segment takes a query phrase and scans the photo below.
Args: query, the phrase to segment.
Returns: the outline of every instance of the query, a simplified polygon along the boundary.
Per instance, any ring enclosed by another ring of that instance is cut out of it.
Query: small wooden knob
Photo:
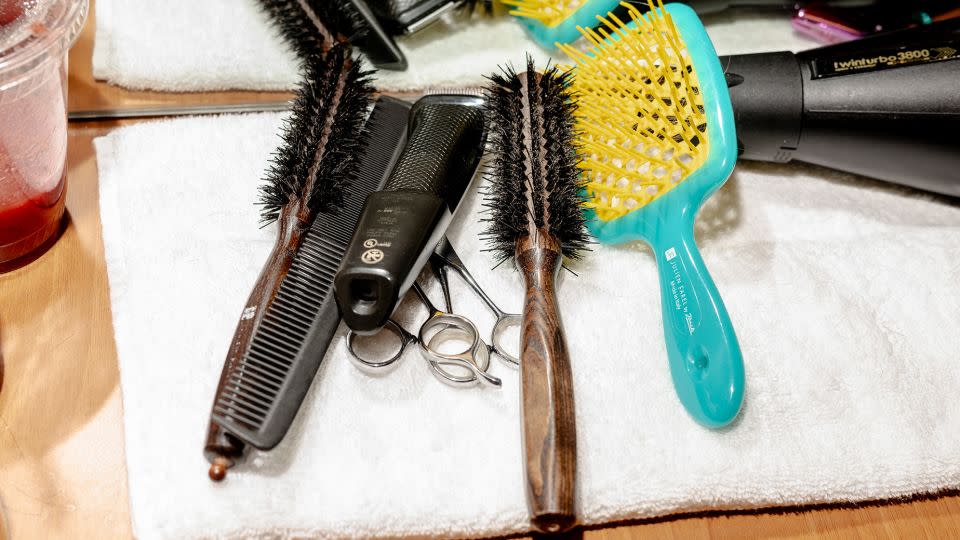
[[[209,478],[215,482],[219,482],[225,479],[227,472],[231,465],[230,461],[227,458],[219,457],[215,459],[208,472]]]
[[[208,471],[208,476],[212,481],[217,482],[224,480],[228,469],[231,468],[243,459],[245,446],[241,441],[227,432],[215,422],[210,422],[206,443],[204,449],[204,456],[211,465]]]

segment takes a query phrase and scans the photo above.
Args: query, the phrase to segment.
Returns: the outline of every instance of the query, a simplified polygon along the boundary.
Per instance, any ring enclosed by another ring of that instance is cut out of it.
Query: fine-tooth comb
[[[367,144],[363,126],[373,90],[360,62],[351,58],[349,45],[336,43],[326,52],[305,47],[304,62],[305,76],[283,132],[283,142],[261,189],[262,218],[265,223],[279,221],[278,237],[273,250],[252,291],[230,345],[213,406],[205,453],[212,465],[209,476],[220,481],[228,468],[242,457],[245,443],[264,450],[274,447],[288,431],[340,321],[330,282],[351,236],[365,196],[377,188],[382,176],[359,168]]]

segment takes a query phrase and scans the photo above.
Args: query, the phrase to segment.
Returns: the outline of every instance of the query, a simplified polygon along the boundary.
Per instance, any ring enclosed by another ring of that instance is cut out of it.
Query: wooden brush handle
[[[306,228],[296,215],[296,207],[292,204],[282,209],[279,221],[280,226],[276,243],[256,282],[240,317],[225,360],[214,401],[215,406],[231,373],[240,365],[267,308],[277,293],[284,278],[289,270]],[[219,481],[225,477],[226,470],[242,460],[245,448],[243,442],[231,435],[219,425],[212,421],[209,425],[204,451],[206,457],[211,464],[209,475],[212,480]]]
[[[516,251],[516,262],[524,278],[526,288],[520,348],[521,401],[523,444],[526,465],[527,497],[533,525],[539,530],[552,533],[566,530],[577,524],[574,505],[575,493],[576,439],[573,388],[569,358],[556,298],[555,285],[562,260],[560,247],[554,238],[544,231],[518,240]]]

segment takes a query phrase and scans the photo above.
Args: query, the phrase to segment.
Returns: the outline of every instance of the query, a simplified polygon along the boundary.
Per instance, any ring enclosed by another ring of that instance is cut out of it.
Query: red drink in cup
[[[63,216],[66,185],[65,173],[67,133],[66,128],[67,52],[82,28],[87,11],[87,0],[0,0],[0,267],[16,266],[16,262],[46,246],[58,231]]]

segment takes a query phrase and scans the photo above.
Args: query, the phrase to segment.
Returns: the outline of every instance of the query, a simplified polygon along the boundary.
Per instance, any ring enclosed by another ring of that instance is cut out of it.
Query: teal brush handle
[[[648,239],[656,255],[661,289],[663,326],[671,373],[678,396],[687,410],[699,423],[712,428],[721,427],[731,422],[738,413],[743,399],[744,383],[744,369],[741,351],[730,319],[720,295],[706,267],[694,240],[693,221],[689,213],[683,213],[675,219],[661,221],[660,226],[649,232]]]
[[[656,256],[661,284],[664,333],[672,377],[679,399],[693,418],[704,426],[715,428],[729,424],[737,415],[742,403],[745,385],[744,369],[741,351],[729,317],[715,285],[709,275],[694,240],[693,225],[697,210],[730,176],[737,158],[737,143],[733,112],[723,69],[705,29],[693,11],[685,5],[674,3],[665,7],[678,29],[695,68],[707,121],[707,145],[698,149],[707,152],[706,159],[678,183],[656,182],[657,196],[643,206],[603,221],[595,210],[587,210],[588,226],[602,244],[618,244],[643,239],[652,246]],[[625,202],[609,199],[610,207],[626,211]],[[629,200],[630,195],[622,194],[613,198]],[[651,182],[641,186],[646,190],[655,184]],[[611,169],[605,169],[603,176],[608,176]],[[602,198],[597,208],[603,208]]]

